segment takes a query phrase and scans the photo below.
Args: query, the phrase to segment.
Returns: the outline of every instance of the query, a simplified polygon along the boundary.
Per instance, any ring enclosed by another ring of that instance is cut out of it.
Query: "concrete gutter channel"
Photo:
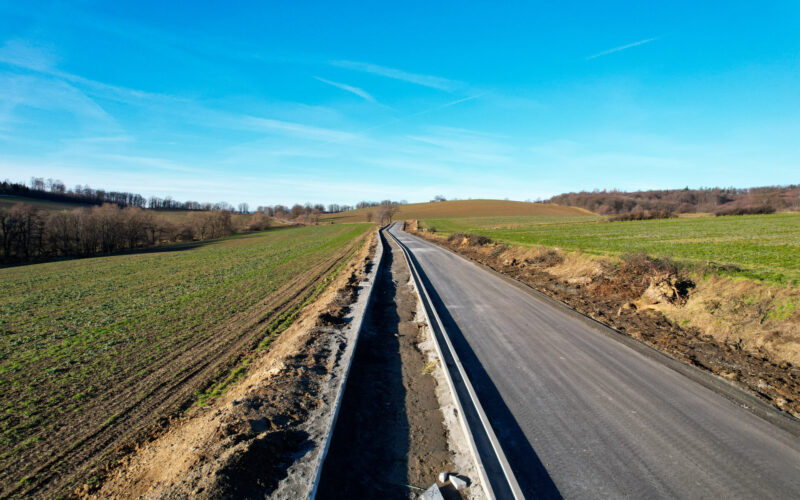
[[[388,231],[391,225],[380,228],[372,268],[366,281],[361,286],[369,291],[361,295],[354,306],[353,322],[350,328],[353,339],[346,347],[340,363],[345,368],[341,377],[331,377],[335,386],[328,394],[331,400],[329,414],[322,418],[325,430],[324,438],[318,441],[321,452],[309,460],[302,460],[288,471],[290,477],[295,477],[291,487],[280,488],[275,496],[279,498],[316,498],[323,470],[340,410],[355,351],[364,321],[365,314],[372,301],[375,279],[385,260],[381,232],[392,238],[401,249],[410,272],[413,284],[423,306],[422,312],[434,335],[434,344],[457,409],[460,423],[464,432],[487,498],[512,499],[522,499],[523,495],[491,426],[437,313],[423,284],[413,257],[402,243]],[[301,478],[313,475],[313,481],[303,488]]]
[[[520,499],[524,497],[506,457],[480,403],[443,325],[422,282],[415,260],[404,244],[389,231],[390,225],[384,232],[393,239],[402,251],[411,274],[413,283],[423,306],[423,314],[434,335],[436,351],[442,363],[444,373],[457,408],[460,422],[467,439],[487,498],[509,499],[514,498]]]
[[[321,476],[323,465],[329,449],[333,432],[340,410],[342,399],[366,313],[372,301],[375,280],[384,261],[384,250],[381,238],[378,234],[371,268],[365,281],[360,283],[361,291],[355,303],[350,306],[352,320],[343,333],[346,340],[341,356],[327,383],[329,387],[324,391],[321,414],[316,417],[312,426],[308,429],[310,446],[322,451],[307,453],[288,469],[286,479],[281,482],[271,497],[292,499],[299,498],[315,498]]]

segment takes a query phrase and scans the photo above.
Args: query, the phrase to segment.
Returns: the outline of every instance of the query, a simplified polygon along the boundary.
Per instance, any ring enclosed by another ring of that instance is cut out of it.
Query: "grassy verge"
[[[456,232],[485,235],[495,241],[513,245],[554,247],[596,255],[617,256],[627,253],[643,252],[656,257],[669,257],[702,273],[708,272],[746,278],[766,283],[796,285],[800,284],[800,213],[779,213],[766,215],[718,217],[702,217],[616,222],[606,222],[596,217],[481,217],[458,219],[424,219],[420,225],[446,235]]]

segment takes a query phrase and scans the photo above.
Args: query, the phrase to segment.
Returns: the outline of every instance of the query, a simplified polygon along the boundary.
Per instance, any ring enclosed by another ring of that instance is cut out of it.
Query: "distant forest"
[[[99,206],[108,203],[114,204],[121,208],[130,207],[146,208],[164,210],[225,210],[234,211],[234,207],[225,202],[215,203],[202,203],[194,201],[188,201],[182,202],[174,200],[170,197],[162,198],[155,197],[145,198],[139,194],[127,192],[108,191],[101,189],[93,189],[87,185],[79,185],[68,189],[62,181],[58,180],[33,177],[29,187],[24,184],[6,181],[0,182],[0,195],[9,195],[56,202],[75,203]]]
[[[749,188],[714,188],[634,191],[626,192],[617,190],[567,193],[552,197],[546,202],[580,207],[604,215],[612,215],[656,211],[676,213],[714,213],[722,215],[741,213],[767,213],[779,210],[793,210],[800,209],[800,184],[786,186],[772,186]]]
[[[127,192],[109,191],[102,189],[93,189],[88,185],[77,185],[73,188],[67,188],[62,181],[50,178],[32,177],[29,185],[11,182],[7,180],[0,182],[0,195],[15,196],[47,201],[100,206],[111,203],[121,208],[130,207],[159,210],[218,211],[218,210],[243,213],[251,213],[248,203],[241,203],[235,207],[227,202],[207,203],[192,201],[177,201],[168,196],[164,198],[154,197],[146,198],[139,194]],[[259,206],[253,211],[271,216],[286,218],[310,217],[312,213],[318,214],[343,212],[363,208],[378,207],[388,203],[393,204],[399,202],[385,201],[362,201],[353,206],[333,203],[326,207],[319,203],[294,204],[290,207],[278,204],[273,206]]]
[[[0,195],[71,204],[70,210],[43,210],[31,203],[20,202],[9,208],[0,207],[0,264],[18,264],[62,258],[85,257],[153,247],[163,243],[199,241],[220,237],[243,231],[261,231],[270,227],[274,218],[309,223],[318,223],[321,214],[375,207],[380,219],[390,219],[397,210],[397,201],[361,201],[356,206],[332,204],[327,207],[321,204],[259,206],[252,212],[247,203],[240,203],[236,209],[227,202],[205,203],[190,201],[180,202],[169,198],[151,197],[147,199],[136,193],[109,191],[79,185],[72,189],[67,189],[62,181],[32,177],[30,186],[6,181],[0,182]],[[170,218],[168,211],[190,211],[187,217]],[[234,218],[236,212],[250,216]]]

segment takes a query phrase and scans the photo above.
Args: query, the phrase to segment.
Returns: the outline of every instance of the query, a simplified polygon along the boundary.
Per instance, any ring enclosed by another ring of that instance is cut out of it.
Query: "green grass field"
[[[426,227],[435,227],[438,232],[446,234],[460,232],[484,235],[504,243],[528,246],[541,245],[602,255],[619,255],[630,252],[644,252],[654,256],[669,257],[684,263],[715,267],[733,266],[720,272],[762,281],[797,285],[800,281],[800,213],[779,213],[767,215],[716,217],[692,217],[643,221],[605,222],[601,217],[480,217],[455,219],[426,219],[421,223]]]
[[[235,366],[241,356],[285,326],[347,260],[371,226],[364,224],[289,228],[142,253],[48,263],[0,269],[0,496],[25,493],[25,488],[40,481],[53,481],[53,473],[61,474],[65,467],[86,466],[86,456],[101,456],[107,447],[186,403]]]

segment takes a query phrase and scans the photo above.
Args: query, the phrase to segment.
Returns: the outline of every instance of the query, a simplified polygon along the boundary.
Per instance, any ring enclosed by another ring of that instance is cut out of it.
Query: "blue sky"
[[[385,198],[425,201],[433,197],[534,199],[574,190],[768,185],[800,182],[800,2],[402,2],[23,2],[0,0],[0,177],[23,182],[34,176],[60,178],[69,186],[81,184],[186,200],[260,203],[343,202]]]

